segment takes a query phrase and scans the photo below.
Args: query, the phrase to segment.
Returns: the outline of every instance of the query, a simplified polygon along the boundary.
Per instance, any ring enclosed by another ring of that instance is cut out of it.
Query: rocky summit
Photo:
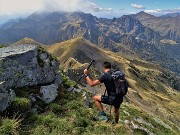
[[[26,45],[16,45],[3,48],[0,48],[0,101],[0,111],[4,110],[9,106],[10,102],[14,99],[16,91],[12,90],[14,89],[24,87],[38,86],[42,86],[44,87],[40,89],[42,93],[42,89],[46,89],[46,91],[47,91],[52,87],[49,87],[53,84],[53,88],[54,92],[57,88],[57,87],[61,82],[61,78],[59,74],[58,75],[59,62],[52,58],[53,57],[41,48],[41,47],[33,45],[28,45],[24,44]],[[53,98],[47,96],[48,92],[44,92],[43,98],[45,101],[48,98],[48,102],[52,101],[57,95],[55,93]],[[44,98],[45,96],[47,98],[45,99]]]

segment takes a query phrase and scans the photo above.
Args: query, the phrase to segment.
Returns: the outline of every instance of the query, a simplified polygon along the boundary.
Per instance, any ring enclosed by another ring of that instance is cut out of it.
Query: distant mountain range
[[[160,17],[165,18],[169,18],[176,17],[180,16],[180,12],[176,12],[178,13],[171,13],[160,16]]]
[[[8,44],[16,42],[23,38],[28,37],[33,39],[43,44],[50,44],[62,42],[67,40],[81,36],[100,47],[106,48],[111,50],[114,52],[121,53],[125,56],[135,58],[139,58],[147,60],[151,62],[155,62],[172,71],[180,74],[180,64],[179,60],[180,56],[179,52],[177,51],[180,47],[179,43],[180,41],[180,27],[178,22],[179,16],[171,18],[156,17],[148,14],[144,12],[141,12],[135,15],[125,15],[121,17],[112,19],[98,18],[92,15],[81,12],[75,12],[71,13],[63,12],[54,12],[52,13],[40,13],[42,14],[35,13],[24,19],[19,19],[19,21],[8,24],[4,24],[0,29],[0,43],[4,44]]]
[[[51,44],[56,42],[60,42],[71,38],[76,37],[81,35],[92,42],[96,44],[100,44],[106,46],[113,43],[121,43],[121,37],[125,35],[132,35],[137,38],[151,42],[155,41],[158,42],[161,38],[158,32],[155,32],[151,29],[141,24],[140,21],[133,16],[126,15],[119,18],[114,18],[113,20],[109,19],[100,19],[90,14],[86,14],[81,12],[69,13],[63,13],[55,12],[48,14],[33,14],[25,19],[21,19],[13,24],[9,25],[9,27],[5,24],[1,28],[0,33],[1,43],[12,43],[17,41],[25,37],[33,38],[35,40],[45,44]]]

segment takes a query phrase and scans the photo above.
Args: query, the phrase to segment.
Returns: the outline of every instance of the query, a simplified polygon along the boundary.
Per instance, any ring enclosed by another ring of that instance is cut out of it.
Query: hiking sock
[[[101,110],[100,115],[106,116],[106,114],[103,110],[102,112]]]

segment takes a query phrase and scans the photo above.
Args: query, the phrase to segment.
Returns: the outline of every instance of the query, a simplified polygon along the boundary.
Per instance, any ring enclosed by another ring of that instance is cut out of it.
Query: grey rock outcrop
[[[41,86],[40,91],[41,94],[42,92],[42,100],[47,103],[50,103],[51,102],[58,96],[57,85],[53,84],[46,86]]]
[[[5,89],[6,85],[5,87],[5,82],[0,82],[0,112],[5,110],[15,98],[16,96],[14,90],[10,89],[8,90]]]
[[[50,84],[54,82],[59,63],[51,58],[51,57],[42,51],[38,49],[38,47],[34,45],[21,45],[17,46],[12,46],[0,49],[0,72],[1,76],[0,77],[0,81],[6,81],[6,82],[9,87],[13,87],[18,88],[16,87],[30,86],[39,85]]]
[[[0,88],[0,107],[5,106],[0,111],[3,111],[8,106],[10,101],[9,96],[9,89],[10,89],[28,86],[40,86],[54,84],[57,86],[62,82],[61,77],[58,72],[59,66],[59,62],[54,59],[45,51],[41,48],[37,46],[33,45],[28,45],[24,44],[26,45],[16,45],[3,48],[0,48],[0,82],[4,82],[2,87],[1,85]]]

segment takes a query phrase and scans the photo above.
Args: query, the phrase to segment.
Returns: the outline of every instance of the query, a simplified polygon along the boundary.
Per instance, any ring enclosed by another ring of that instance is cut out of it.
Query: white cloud
[[[23,12],[30,12],[40,10],[38,9],[42,8],[43,2],[42,4],[42,0],[0,0],[0,14],[13,14]]]
[[[131,4],[132,7],[138,9],[144,9],[146,8],[142,5],[135,4]]]
[[[111,8],[103,8],[94,3],[90,2],[89,6],[90,4],[89,8],[90,7],[89,9],[95,12],[109,12],[107,13],[113,12],[113,9]]]
[[[34,12],[40,12],[44,11],[48,12],[59,11],[71,12],[78,11],[82,11],[87,13],[91,13],[95,15],[100,17],[102,15],[108,15],[113,12],[113,10],[112,8],[108,8],[102,7],[94,3],[90,2],[90,0],[0,0],[0,23],[5,21],[11,19],[19,17],[23,17],[28,15]]]
[[[180,12],[180,6],[179,8],[169,9],[159,9],[147,10],[143,10],[147,13],[158,15],[164,14],[173,13]]]
[[[88,2],[88,0],[41,0],[43,5],[43,10],[48,11],[65,11],[69,12],[78,11],[84,10],[82,9],[87,6]]]
[[[16,14],[26,12],[30,13],[38,11],[64,11],[71,12],[75,11],[94,12],[112,12],[112,8],[107,8],[101,7],[96,4],[91,2],[88,0],[0,0],[0,15],[9,14]]]
[[[153,10],[146,10],[143,12],[155,14],[156,13],[160,13],[161,11],[161,9],[157,9]]]
[[[127,14],[136,14],[136,12],[130,12]]]

